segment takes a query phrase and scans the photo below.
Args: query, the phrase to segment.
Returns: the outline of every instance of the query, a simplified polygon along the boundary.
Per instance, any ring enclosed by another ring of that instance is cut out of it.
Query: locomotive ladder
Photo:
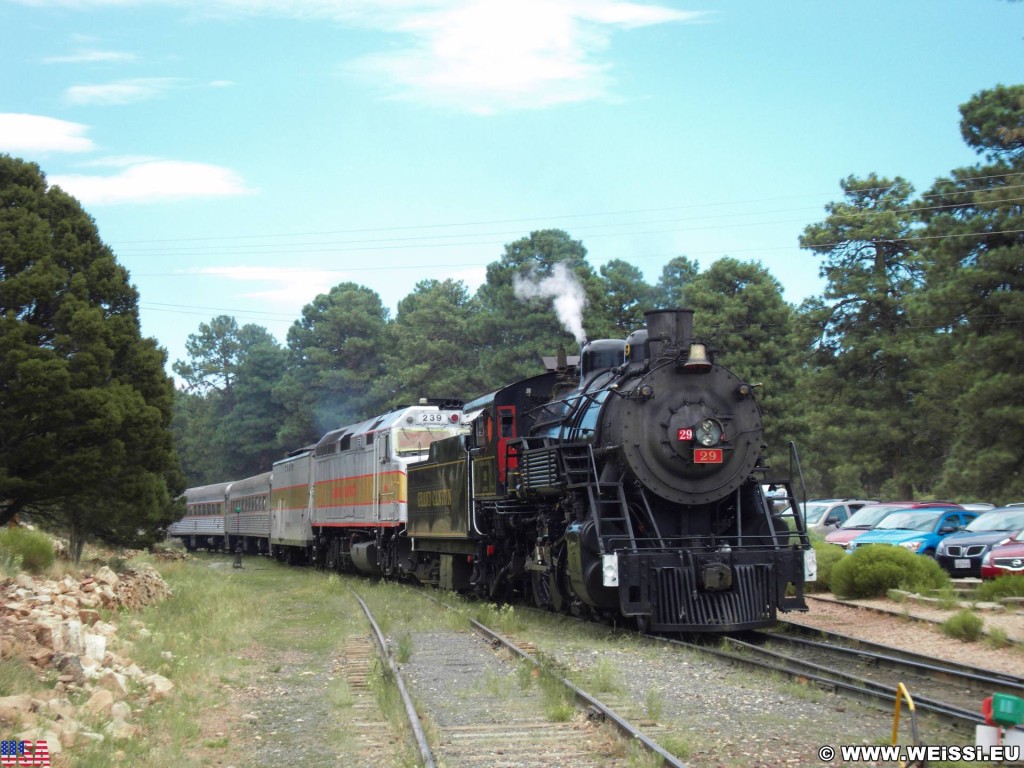
[[[637,544],[622,481],[603,482],[599,479],[592,445],[586,444],[562,452],[568,488],[586,488],[592,517],[594,521],[601,555],[613,552],[611,544],[614,539],[627,540],[630,551],[637,552]],[[621,526],[622,533],[607,529]]]

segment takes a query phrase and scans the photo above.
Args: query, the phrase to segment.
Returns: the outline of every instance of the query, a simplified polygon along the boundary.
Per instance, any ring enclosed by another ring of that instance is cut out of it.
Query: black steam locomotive
[[[772,624],[778,610],[806,610],[802,585],[813,569],[813,554],[803,530],[793,532],[775,516],[765,494],[761,413],[751,386],[714,362],[709,347],[694,337],[691,309],[646,312],[647,327],[623,340],[593,341],[574,362],[563,355],[550,361],[547,372],[507,386],[464,405],[426,401],[339,428],[276,463],[270,473],[186,490],[187,515],[168,530],[188,547],[269,555],[294,563],[309,562],[321,568],[413,580],[498,601],[527,599],[544,608],[614,619],[631,616],[641,629],[666,632],[731,631]]]
[[[507,386],[465,405],[463,421],[471,431],[431,443],[427,459],[408,468],[408,515],[402,569],[422,581],[499,600],[526,595],[539,606],[604,616],[634,617],[641,630],[676,632],[733,631],[772,624],[778,610],[807,610],[802,594],[806,568],[813,574],[813,553],[803,532],[793,532],[777,517],[765,495],[761,413],[751,386],[714,361],[707,346],[693,336],[692,309],[646,312],[647,327],[623,340],[599,340],[585,345],[576,368],[563,356],[545,373]]]

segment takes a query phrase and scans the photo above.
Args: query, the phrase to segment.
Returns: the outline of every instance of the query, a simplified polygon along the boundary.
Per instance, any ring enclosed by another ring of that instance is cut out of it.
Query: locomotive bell
[[[694,373],[703,373],[711,370],[712,364],[708,356],[706,345],[702,343],[690,343],[688,359],[682,367],[685,372]]]

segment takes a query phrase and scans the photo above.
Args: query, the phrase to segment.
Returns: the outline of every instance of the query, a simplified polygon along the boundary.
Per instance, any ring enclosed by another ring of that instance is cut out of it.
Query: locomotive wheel
[[[533,600],[536,607],[551,609],[552,605],[550,583],[550,574],[537,571],[531,571],[531,581]]]
[[[571,593],[569,589],[567,578],[567,551],[564,544],[556,551],[554,570],[547,575],[547,579],[549,588],[550,604],[554,611],[564,613],[568,611],[571,603]]]

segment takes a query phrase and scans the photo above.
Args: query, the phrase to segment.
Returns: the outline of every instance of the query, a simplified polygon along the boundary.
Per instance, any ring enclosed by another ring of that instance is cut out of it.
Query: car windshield
[[[804,507],[805,511],[805,519],[808,524],[816,524],[822,517],[830,506],[826,504],[807,503]]]
[[[984,531],[1019,531],[1024,529],[1024,508],[1011,510],[988,512],[981,515],[968,524],[965,530],[977,532]]]
[[[936,511],[914,511],[912,512],[897,512],[886,517],[876,526],[876,530],[898,530],[932,531],[938,518]]]
[[[888,514],[899,507],[891,505],[866,505],[851,516],[841,527],[845,529],[858,528],[870,528],[875,526]]]

